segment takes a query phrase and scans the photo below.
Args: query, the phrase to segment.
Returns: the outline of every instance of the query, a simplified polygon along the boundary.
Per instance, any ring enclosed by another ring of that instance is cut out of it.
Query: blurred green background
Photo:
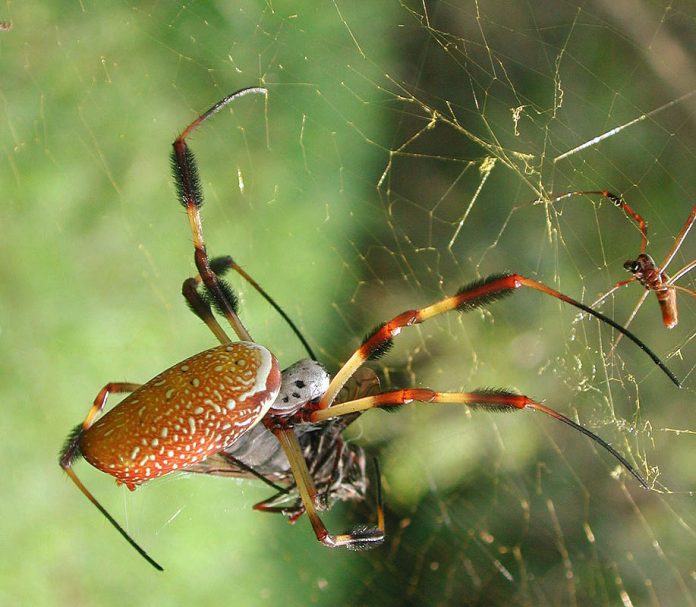
[[[131,493],[83,463],[75,469],[87,485],[167,571],[155,573],[126,545],[59,470],[55,459],[68,430],[83,419],[96,393],[108,381],[142,381],[216,341],[181,301],[180,282],[194,272],[190,232],[169,180],[168,148],[178,132],[210,104],[236,88],[264,83],[269,99],[246,97],[208,122],[191,140],[203,175],[205,235],[212,254],[232,254],[286,308],[333,371],[372,326],[404,309],[429,303],[478,277],[509,268],[543,281],[588,303],[625,275],[620,266],[639,246],[639,233],[607,202],[579,198],[549,205],[530,203],[542,193],[572,189],[609,189],[623,194],[650,221],[651,249],[661,259],[693,206],[696,90],[695,9],[691,3],[499,3],[83,2],[0,3],[0,18],[13,26],[0,34],[0,178],[4,200],[0,213],[0,396],[3,406],[0,603],[4,605],[276,604],[295,605],[691,605],[696,603],[696,478],[695,301],[680,295],[681,324],[670,333],[661,327],[655,301],[648,300],[632,326],[685,381],[681,392],[624,340],[612,354],[612,333],[537,292],[521,293],[482,312],[448,316],[402,333],[393,352],[377,365],[385,385],[463,390],[483,386],[514,387],[577,419],[613,444],[648,477],[655,490],[643,491],[585,438],[540,415],[475,416],[456,407],[413,407],[394,416],[374,411],[355,424],[350,436],[382,459],[389,538],[383,547],[367,553],[332,552],[317,544],[304,518],[291,528],[282,518],[250,511],[269,492],[255,483],[182,476],[160,479]],[[285,366],[304,354],[288,330],[259,298],[239,284],[245,321],[255,339],[271,347]],[[337,532],[372,516],[372,504],[337,507],[325,518]],[[604,311],[624,322],[641,293],[635,284],[607,303]],[[557,162],[559,155],[622,125],[615,135]],[[675,268],[696,256],[693,234],[673,263]]]

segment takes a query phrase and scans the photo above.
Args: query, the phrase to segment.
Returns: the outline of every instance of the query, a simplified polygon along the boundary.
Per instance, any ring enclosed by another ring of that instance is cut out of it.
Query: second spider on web
[[[602,196],[624,211],[627,217],[636,223],[641,235],[640,249],[635,259],[628,259],[622,266],[631,274],[629,278],[619,281],[592,303],[591,307],[597,307],[618,290],[636,281],[642,285],[645,289],[624,325],[628,328],[650,293],[654,293],[661,310],[663,324],[667,328],[674,328],[678,323],[677,294],[681,293],[696,298],[696,291],[675,283],[696,268],[696,259],[692,260],[671,275],[667,275],[667,268],[680,250],[696,220],[696,203],[693,207],[686,221],[662,261],[658,265],[647,251],[648,240],[647,221],[638,213],[620,196],[608,191],[590,190],[561,192],[552,194],[549,197],[551,203],[575,196]]]

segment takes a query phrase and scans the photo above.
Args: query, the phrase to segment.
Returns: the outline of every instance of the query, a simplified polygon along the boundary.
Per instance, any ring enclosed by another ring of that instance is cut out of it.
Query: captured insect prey
[[[224,450],[188,467],[187,472],[236,478],[260,479],[277,492],[273,496],[254,505],[254,509],[269,512],[278,512],[287,516],[290,522],[294,522],[305,512],[287,460],[278,441],[264,425],[258,424],[240,439]],[[355,414],[331,419],[325,424],[301,424],[294,427],[301,449],[316,489],[322,510],[327,510],[337,501],[362,501],[367,498],[368,478],[366,467],[366,457],[363,449],[354,443],[344,441],[342,433],[359,415]],[[379,392],[379,380],[374,371],[367,367],[361,367],[342,389],[337,398],[337,402],[344,402]],[[292,376],[292,369],[283,372]],[[379,475],[376,469],[376,480],[379,484]],[[308,361],[300,361],[304,367]]]
[[[642,340],[606,315],[538,281],[515,273],[494,274],[464,286],[452,295],[418,309],[407,310],[374,327],[340,367],[332,374],[320,363],[301,332],[264,289],[229,257],[209,258],[201,225],[202,190],[196,160],[186,141],[203,122],[232,102],[251,95],[269,95],[265,88],[251,86],[226,96],[188,125],[173,143],[172,164],[178,199],[187,213],[191,230],[197,274],[183,281],[182,292],[190,309],[203,321],[220,344],[179,362],[143,384],[120,382],[107,383],[98,393],[83,422],[70,433],[60,454],[59,464],[77,486],[142,557],[158,570],[162,568],[116,521],[78,478],[73,467],[79,457],[133,490],[147,481],[178,471],[258,480],[270,486],[274,495],[254,506],[258,511],[282,513],[293,523],[305,514],[318,541],[327,547],[360,550],[376,547],[385,541],[385,525],[379,469],[359,446],[343,439],[344,429],[369,409],[396,408],[413,402],[460,405],[493,412],[525,409],[540,412],[584,434],[609,453],[646,489],[649,483],[620,452],[587,428],[540,402],[510,389],[487,388],[464,392],[447,392],[418,387],[382,390],[376,375],[366,364],[389,352],[402,330],[449,312],[466,312],[491,305],[524,287],[563,302],[596,318],[636,344],[677,387],[680,383],[664,363]],[[270,348],[255,342],[240,318],[237,297],[223,275],[230,271],[236,271],[282,316],[306,348],[308,357],[283,369]],[[358,524],[345,533],[330,533],[319,514],[340,500],[375,504],[371,522]],[[101,416],[111,393],[128,393],[122,402]],[[233,341],[214,313],[222,317],[236,337]]]

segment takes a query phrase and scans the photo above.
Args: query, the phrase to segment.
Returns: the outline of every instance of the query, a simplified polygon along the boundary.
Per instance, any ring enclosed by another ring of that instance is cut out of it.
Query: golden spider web
[[[6,402],[15,402],[9,420],[16,431],[6,444],[22,474],[5,476],[5,494],[23,523],[6,529],[17,550],[1,584],[10,602],[109,604],[150,600],[186,604],[243,598],[245,604],[453,605],[670,605],[695,603],[694,445],[695,301],[680,295],[680,325],[664,330],[651,296],[631,326],[663,358],[685,385],[678,391],[643,354],[624,340],[613,349],[613,333],[549,297],[523,291],[482,311],[448,316],[402,332],[392,353],[375,365],[385,385],[461,390],[487,386],[516,388],[577,420],[614,445],[648,480],[653,490],[645,492],[587,439],[542,416],[472,414],[457,407],[414,406],[396,415],[373,411],[354,425],[350,436],[382,460],[389,538],[383,547],[367,553],[328,552],[316,543],[304,519],[291,528],[281,519],[249,511],[267,492],[251,483],[182,477],[163,479],[131,495],[83,465],[80,471],[95,493],[166,568],[165,577],[154,576],[61,478],[53,454],[105,381],[140,381],[215,341],[180,302],[179,283],[193,271],[187,222],[168,185],[167,154],[176,132],[210,104],[235,88],[264,83],[269,99],[245,99],[207,124],[190,141],[199,159],[206,199],[204,228],[212,254],[231,254],[287,309],[332,371],[377,322],[456,291],[469,281],[506,269],[528,275],[589,304],[621,278],[623,261],[636,254],[640,238],[635,226],[606,200],[582,197],[546,204],[550,192],[604,188],[622,194],[649,221],[650,249],[660,259],[692,209],[696,81],[691,40],[695,13],[690,6],[632,1],[625,4],[388,2],[370,10],[339,2],[291,7],[274,3],[177,3],[146,8],[129,1],[107,10],[84,3],[67,12],[47,2],[39,14],[6,2],[11,29],[0,33],[0,50],[10,66],[0,97],[4,109],[2,182],[7,184],[4,299],[7,311],[5,366],[15,381],[2,383]],[[255,339],[273,348],[285,365],[303,352],[279,318],[240,283],[243,317]],[[623,323],[641,294],[632,284],[606,301],[601,310]],[[373,515],[371,504],[337,507],[326,518],[336,532]],[[696,257],[693,234],[673,261],[675,269]],[[49,589],[29,580],[37,568],[56,581]],[[47,543],[37,529],[52,529],[54,538]],[[693,276],[679,282],[693,290]]]

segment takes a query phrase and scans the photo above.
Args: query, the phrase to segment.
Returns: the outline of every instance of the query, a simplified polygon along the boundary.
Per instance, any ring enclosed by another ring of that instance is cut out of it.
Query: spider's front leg
[[[474,409],[502,412],[529,409],[539,411],[566,424],[590,438],[610,453],[645,488],[648,489],[648,483],[623,456],[604,440],[583,426],[558,412],[526,396],[504,389],[481,389],[471,392],[440,392],[427,389],[411,388],[390,391],[339,404],[326,409],[320,409],[308,414],[307,420],[313,423],[317,423],[336,417],[364,412],[368,409],[406,405],[415,401],[427,403],[444,404],[459,404],[466,405]]]
[[[603,314],[541,283],[518,274],[498,274],[469,284],[452,296],[425,307],[401,313],[372,331],[332,379],[326,392],[312,411],[303,412],[301,419],[311,423],[318,423],[334,417],[359,413],[371,408],[399,406],[415,401],[430,403],[453,403],[495,411],[509,411],[527,409],[540,411],[568,425],[587,436],[612,454],[643,486],[647,488],[647,482],[624,457],[602,439],[576,422],[536,401],[508,390],[494,389],[482,389],[471,392],[442,392],[415,388],[391,391],[356,399],[332,406],[341,387],[367,360],[377,358],[385,353],[392,347],[394,338],[403,328],[424,322],[440,314],[454,310],[465,312],[490,304],[522,287],[528,287],[567,303],[599,319],[630,339],[650,357],[676,385],[680,386],[679,381],[656,354],[628,330]]]
[[[425,307],[404,312],[396,316],[389,321],[380,325],[367,336],[360,347],[355,351],[334,376],[327,391],[318,404],[319,409],[329,408],[348,379],[368,360],[378,358],[390,350],[393,344],[393,338],[398,335],[403,328],[424,322],[443,313],[454,310],[465,312],[486,306],[511,294],[521,287],[531,288],[569,304],[595,317],[627,337],[649,356],[677,387],[681,387],[679,381],[660,358],[645,344],[631,332],[603,314],[553,289],[542,283],[519,274],[505,273],[493,275],[465,286],[454,295]]]
[[[250,334],[241,322],[235,309],[232,294],[220,280],[211,265],[206,249],[201,223],[200,210],[203,200],[199,174],[194,155],[187,143],[188,136],[207,119],[236,99],[249,94],[267,94],[267,89],[260,87],[249,87],[230,94],[215,104],[186,127],[173,143],[171,163],[179,200],[187,212],[193,238],[195,264],[208,293],[239,338],[245,341],[252,341]]]

